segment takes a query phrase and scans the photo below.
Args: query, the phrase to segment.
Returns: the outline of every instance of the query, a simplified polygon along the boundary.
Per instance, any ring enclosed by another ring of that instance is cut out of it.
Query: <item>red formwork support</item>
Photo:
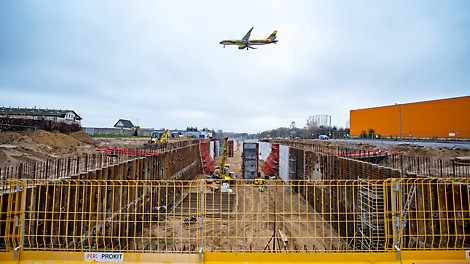
[[[267,158],[263,165],[262,170],[264,174],[270,176],[279,175],[279,144],[272,144],[272,148],[271,152]]]
[[[200,169],[201,173],[208,174],[210,174],[214,172],[215,168],[215,162],[213,158],[211,157],[210,152],[210,142],[209,140],[205,140],[200,142],[200,150],[202,162]]]

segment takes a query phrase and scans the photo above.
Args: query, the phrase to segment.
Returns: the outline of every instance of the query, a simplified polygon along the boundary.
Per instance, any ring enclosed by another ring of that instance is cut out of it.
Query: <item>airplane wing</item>
[[[250,35],[251,35],[251,31],[252,31],[254,27],[252,27],[246,34],[243,38],[242,41],[242,43],[248,43]]]

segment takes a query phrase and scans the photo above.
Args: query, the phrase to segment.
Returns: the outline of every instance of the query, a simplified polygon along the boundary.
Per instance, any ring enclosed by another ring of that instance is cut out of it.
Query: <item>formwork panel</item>
[[[258,175],[258,159],[259,147],[258,143],[244,143],[243,145],[242,162],[242,168],[243,178],[248,179],[253,179],[257,177]]]
[[[279,152],[279,174],[280,178],[287,182],[288,180],[289,182],[289,147],[284,145],[280,145]]]

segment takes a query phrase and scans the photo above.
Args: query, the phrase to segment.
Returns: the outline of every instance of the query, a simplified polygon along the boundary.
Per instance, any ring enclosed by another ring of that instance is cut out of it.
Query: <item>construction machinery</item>
[[[259,191],[264,192],[266,190],[267,184],[266,180],[261,178],[256,178],[253,182],[253,184],[258,186],[259,187]]]
[[[230,171],[230,164],[226,163],[227,155],[227,144],[228,138],[224,138],[224,142],[220,163],[217,169],[217,165],[215,171],[211,178],[217,178],[230,183],[231,184],[235,183],[235,179],[236,177],[235,173]]]
[[[257,185],[262,185],[266,184],[266,181],[264,179],[258,178],[254,180],[254,184]]]
[[[149,141],[144,145],[153,145],[157,143],[157,142],[162,143],[167,143],[168,141],[169,130],[167,128],[163,133],[159,132],[153,132]]]

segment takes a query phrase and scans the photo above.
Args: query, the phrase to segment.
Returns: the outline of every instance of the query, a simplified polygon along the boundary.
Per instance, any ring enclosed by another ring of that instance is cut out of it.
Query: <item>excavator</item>
[[[164,133],[160,136],[159,142],[162,143],[167,143],[168,141],[169,131],[167,128]]]
[[[265,191],[267,187],[267,183],[265,179],[257,178],[253,181],[253,184],[259,187],[259,191],[263,192]]]
[[[153,145],[157,143],[158,142],[163,143],[167,143],[168,141],[169,130],[167,128],[164,133],[157,132],[153,132],[151,135],[151,137],[147,144],[144,145]]]

